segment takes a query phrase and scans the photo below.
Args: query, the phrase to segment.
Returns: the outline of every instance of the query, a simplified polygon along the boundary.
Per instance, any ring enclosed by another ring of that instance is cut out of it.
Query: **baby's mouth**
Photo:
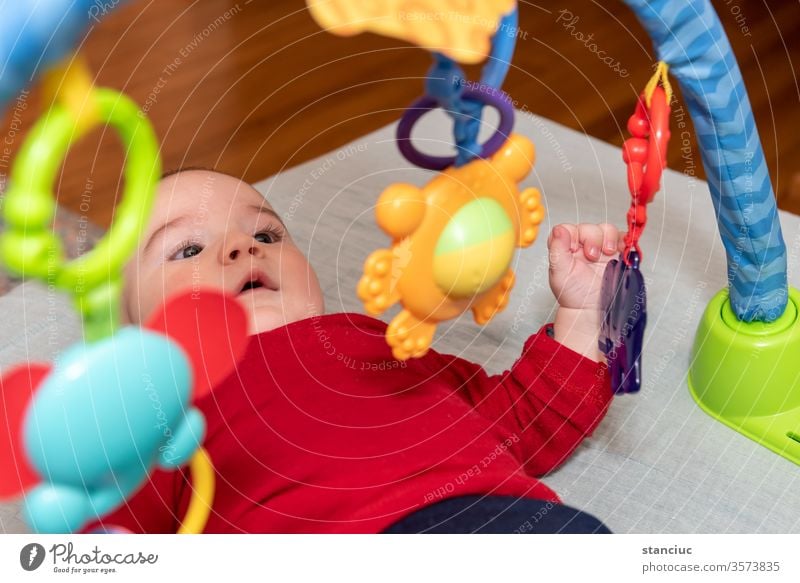
[[[253,272],[244,279],[239,287],[238,295],[242,295],[249,292],[255,292],[255,290],[265,290],[276,291],[277,287],[262,273],[258,272]]]
[[[246,282],[240,291],[240,294],[253,289],[263,288],[264,284],[257,280],[252,280],[254,281],[250,281]]]

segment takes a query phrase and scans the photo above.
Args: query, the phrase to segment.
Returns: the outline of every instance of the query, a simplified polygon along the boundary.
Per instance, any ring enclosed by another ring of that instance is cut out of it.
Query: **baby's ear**
[[[119,298],[119,318],[120,326],[125,326],[137,324],[131,312],[130,303],[131,290],[136,287],[133,271],[133,265],[135,262],[139,251],[137,248],[128,259],[127,263],[123,266],[121,276],[122,291]]]
[[[121,327],[133,325],[134,323],[129,310],[129,306],[125,295],[124,293],[120,299],[119,312],[119,322]]]

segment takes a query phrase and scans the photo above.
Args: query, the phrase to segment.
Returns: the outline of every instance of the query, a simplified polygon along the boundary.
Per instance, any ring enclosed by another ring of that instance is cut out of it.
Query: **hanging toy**
[[[476,160],[461,168],[449,168],[422,188],[409,184],[395,184],[386,189],[378,200],[376,212],[378,224],[393,240],[392,248],[376,250],[367,260],[357,291],[369,313],[380,314],[400,300],[404,308],[391,322],[385,335],[395,357],[401,360],[424,355],[429,348],[438,323],[455,317],[470,308],[476,323],[484,324],[505,307],[514,282],[514,273],[509,267],[516,247],[526,247],[533,243],[544,215],[538,190],[532,187],[519,191],[518,184],[532,168],[534,147],[525,137],[513,135],[503,147],[488,160]]]
[[[247,317],[239,303],[214,291],[198,290],[170,300],[142,327],[117,328],[123,265],[136,246],[151,208],[161,167],[154,130],[129,98],[108,89],[95,89],[86,68],[73,61],[53,79],[61,78],[51,110],[36,123],[15,160],[3,209],[7,230],[0,238],[0,256],[10,270],[24,277],[36,277],[71,295],[82,318],[86,339],[63,352],[56,365],[28,363],[13,368],[0,377],[0,499],[25,494],[25,517],[32,530],[44,533],[74,532],[115,509],[139,489],[155,466],[172,470],[191,460],[193,497],[180,532],[201,532],[213,501],[214,478],[210,460],[201,446],[206,422],[192,401],[206,393],[232,370],[247,345]],[[90,252],[68,263],[50,226],[56,207],[51,187],[70,144],[99,122],[117,129],[126,152],[125,191],[107,235]],[[217,346],[222,333],[228,337],[226,351]]]
[[[640,270],[641,252],[639,240],[647,221],[646,205],[650,203],[660,188],[661,175],[666,165],[667,146],[670,137],[669,126],[671,91],[667,77],[667,66],[660,62],[657,71],[638,100],[635,111],[628,122],[628,129],[632,136],[623,145],[623,158],[627,166],[628,185],[632,200],[627,216],[628,231],[625,237],[625,248],[620,258],[610,261],[605,270],[601,291],[604,316],[599,342],[600,349],[606,355],[611,377],[611,385],[616,393],[638,392],[641,387],[641,355],[646,322],[646,291],[644,278]]]
[[[509,13],[514,7],[516,0],[484,0],[466,3],[460,0],[372,0],[368,2],[349,0],[306,0],[310,13],[322,28],[341,36],[349,36],[368,31],[414,43],[429,50],[437,50],[462,63],[475,64],[484,60],[488,52],[492,35],[497,31],[502,15]]]
[[[179,532],[202,532],[213,500],[214,484],[213,467],[201,445],[205,431],[204,417],[191,403],[232,371],[237,361],[216,345],[221,331],[231,339],[230,344],[238,357],[246,344],[246,316],[237,301],[212,291],[188,293],[171,299],[143,328],[126,327],[108,338],[86,344],[78,343],[62,354],[56,365],[30,363],[19,365],[0,376],[0,498],[11,498],[25,492],[25,518],[31,528],[40,533],[76,532],[90,522],[111,512],[138,490],[154,467],[173,470],[191,461],[193,497]]]
[[[395,184],[384,190],[376,206],[377,223],[392,239],[392,248],[376,250],[368,258],[357,291],[368,312],[377,316],[399,301],[404,309],[390,322],[385,335],[397,360],[423,356],[430,347],[438,322],[454,318],[470,308],[477,323],[485,324],[507,305],[515,277],[510,267],[516,247],[527,247],[535,241],[544,212],[539,191],[533,187],[520,191],[519,184],[529,174],[534,162],[534,146],[527,138],[512,133],[514,112],[509,99],[499,88],[507,72],[513,51],[517,17],[516,9],[503,18],[479,84],[468,84],[457,64],[444,54],[437,54],[426,85],[427,93],[406,110],[398,125],[397,138],[400,151],[410,162],[427,169],[443,171],[422,188],[409,184]],[[412,127],[427,111],[440,106],[453,117],[457,155],[453,157],[431,156],[417,151],[411,139]],[[485,104],[496,108],[501,117],[494,135],[481,145],[477,141],[481,111]]]

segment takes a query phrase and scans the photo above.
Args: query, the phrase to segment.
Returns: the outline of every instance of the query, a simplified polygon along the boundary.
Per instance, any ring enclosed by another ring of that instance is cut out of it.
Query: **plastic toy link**
[[[154,131],[132,101],[109,89],[93,89],[88,73],[74,62],[61,72],[64,82],[53,107],[33,128],[15,161],[3,211],[8,228],[0,240],[3,261],[10,270],[26,277],[37,277],[72,295],[83,321],[87,342],[77,344],[62,354],[57,365],[25,363],[0,376],[0,499],[25,493],[25,516],[31,529],[45,533],[74,532],[116,508],[139,488],[155,466],[173,470],[191,460],[194,494],[180,532],[202,532],[212,503],[214,487],[213,469],[202,447],[206,420],[192,403],[232,370],[247,344],[247,316],[238,303],[215,292],[198,291],[168,301],[143,328],[132,327],[116,330],[123,263],[136,246],[152,203],[161,166]],[[60,245],[48,228],[56,209],[51,187],[60,163],[71,143],[98,122],[116,128],[126,150],[125,191],[108,234],[93,250],[77,260],[66,262]],[[219,350],[220,332],[227,333],[230,350]]]
[[[669,125],[671,90],[667,77],[667,66],[660,62],[657,71],[645,91],[638,100],[634,114],[630,117],[627,126],[632,136],[623,144],[623,159],[627,165],[628,183],[632,201],[627,217],[628,231],[625,240],[626,247],[623,257],[630,266],[627,257],[631,250],[635,249],[641,260],[641,251],[638,242],[647,220],[646,205],[652,201],[660,187],[661,176],[666,165],[667,146],[670,138]],[[664,86],[654,85],[653,80],[663,82]]]
[[[530,140],[514,134],[490,160],[476,160],[460,168],[449,168],[421,189],[411,184],[395,184],[385,190],[378,201],[376,210],[378,225],[393,238],[393,247],[373,252],[367,260],[358,291],[367,311],[378,315],[400,300],[405,308],[390,322],[386,336],[396,359],[423,356],[430,346],[438,322],[455,317],[470,308],[477,323],[484,324],[506,306],[515,275],[509,268],[515,247],[526,247],[534,243],[544,214],[537,188],[518,189],[518,183],[527,176],[533,165],[534,149]]]
[[[534,163],[534,145],[521,135],[512,135],[514,112],[509,99],[500,89],[513,54],[517,16],[516,8],[504,16],[492,43],[491,53],[478,85],[469,85],[457,64],[446,55],[437,53],[426,83],[426,94],[408,108],[397,127],[398,148],[410,162],[424,168],[444,171],[422,188],[407,184],[395,184],[383,191],[376,208],[378,225],[392,238],[392,248],[376,250],[368,258],[357,291],[368,312],[377,316],[399,301],[404,308],[390,323],[385,334],[395,357],[402,360],[424,355],[431,345],[437,324],[471,309],[476,323],[485,324],[506,306],[515,278],[510,267],[515,247],[527,247],[535,241],[544,212],[539,191],[533,187],[520,191],[519,184],[529,173]],[[411,140],[412,128],[429,110],[441,106],[454,120],[455,157],[430,156],[417,150]],[[494,135],[482,145],[477,140],[483,105],[495,106],[501,116]]]
[[[78,63],[68,65],[64,73],[64,86],[54,106],[35,126],[19,153],[12,169],[3,215],[8,229],[0,241],[0,256],[8,269],[26,277],[36,277],[71,295],[84,321],[86,337],[91,340],[107,336],[116,328],[122,268],[128,256],[133,252],[150,211],[161,166],[155,134],[147,121],[140,117],[138,107],[123,95],[112,90],[92,88],[88,75]],[[116,129],[126,151],[125,188],[114,225],[96,247],[78,259],[65,263],[62,247],[49,227],[57,209],[51,188],[61,163],[70,145],[98,122]]]
[[[628,184],[632,200],[627,216],[628,230],[625,239],[625,248],[620,258],[610,261],[604,274],[602,293],[604,319],[599,342],[600,348],[607,357],[613,390],[618,393],[638,392],[642,386],[641,355],[646,322],[646,287],[640,269],[641,251],[638,243],[647,221],[646,205],[651,202],[659,189],[662,173],[666,165],[667,145],[670,137],[669,124],[671,90],[667,77],[667,66],[659,62],[656,73],[639,99],[634,113],[628,121],[628,128],[632,136],[623,146],[623,158],[628,168]]]

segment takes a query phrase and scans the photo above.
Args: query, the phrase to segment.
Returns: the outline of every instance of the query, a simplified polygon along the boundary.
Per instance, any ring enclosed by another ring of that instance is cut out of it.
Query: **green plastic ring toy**
[[[66,106],[57,103],[37,122],[22,147],[13,166],[3,211],[8,230],[0,239],[0,256],[10,270],[21,276],[38,278],[72,295],[77,301],[78,309],[88,326],[87,336],[103,336],[113,331],[117,317],[116,309],[119,296],[122,269],[127,259],[135,249],[151,210],[161,169],[157,140],[153,128],[134,102],[123,94],[109,89],[96,89],[92,93],[100,123],[108,124],[118,132],[126,154],[126,164],[124,170],[125,186],[122,199],[115,212],[115,219],[107,233],[94,249],[79,258],[66,262],[62,246],[52,232],[51,224],[56,208],[52,187],[58,170],[70,145],[84,134],[78,130],[78,121]]]

